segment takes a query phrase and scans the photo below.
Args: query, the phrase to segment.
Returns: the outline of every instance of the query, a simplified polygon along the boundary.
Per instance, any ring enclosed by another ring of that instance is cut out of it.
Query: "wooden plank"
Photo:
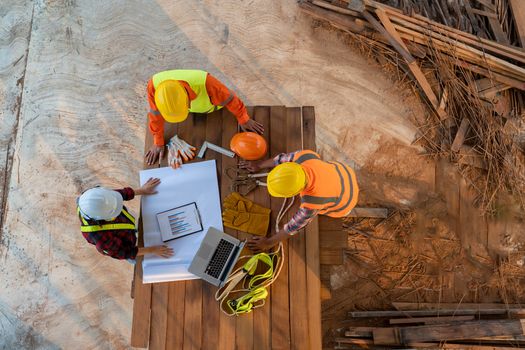
[[[429,34],[423,34],[411,29],[405,27],[401,25],[394,25],[394,28],[398,30],[400,36],[421,44],[426,45],[428,44],[428,35],[432,36],[432,43],[434,47],[447,54],[450,54],[450,50],[451,44],[454,49],[453,56],[484,67],[489,66],[494,71],[503,74],[509,77],[515,77],[521,80],[523,80],[525,76],[525,69],[518,66],[505,60],[488,53],[482,51],[463,43],[459,42],[451,43],[448,37],[430,31]]]
[[[398,328],[373,328],[373,343],[377,345],[403,344],[404,342],[401,336],[400,332]]]
[[[416,323],[431,324],[445,323],[450,322],[469,321],[474,320],[474,315],[465,315],[461,316],[455,316],[433,317],[420,317],[412,318],[390,319],[389,322],[391,324],[412,324]]]
[[[343,264],[343,249],[333,249],[325,248],[320,250],[320,264],[327,265],[339,265]]]
[[[200,349],[202,337],[202,280],[190,280],[185,282],[185,297],[180,301],[184,300],[185,305],[183,337],[183,349]],[[206,115],[192,113],[184,122],[178,124],[178,135],[179,137],[198,149],[205,139],[206,133]],[[199,158],[192,161],[195,162],[201,161]]]
[[[328,248],[337,249],[342,249],[347,248],[348,242],[348,236],[347,232],[341,231],[323,231],[322,235],[319,235],[319,240],[318,245],[321,249]],[[319,248],[316,249],[319,251]]]
[[[289,294],[294,297],[290,299],[290,322],[292,346],[293,349],[310,349],[308,331],[309,327],[308,320],[308,312],[305,312],[305,305],[307,305],[306,263],[306,234],[305,229],[301,229],[295,236],[290,238],[289,243]],[[301,108],[297,107],[287,108],[286,132],[287,134],[287,152],[292,152],[303,149],[302,132],[302,113]],[[287,216],[291,218],[294,213],[299,209],[299,201],[296,197],[294,204],[290,209]]]
[[[168,292],[168,305],[167,324],[166,345],[166,349],[173,350],[178,350],[183,348],[184,335],[183,331],[184,327],[184,322],[185,302],[184,304],[185,297],[186,283],[182,281],[180,282],[173,282],[169,283]]]
[[[416,14],[412,14],[412,16],[406,16],[400,11],[392,7],[381,5],[381,7],[390,17],[393,22],[401,24],[405,27],[419,30],[422,34],[429,31],[442,34],[449,37],[482,50],[486,52],[490,52],[494,54],[500,54],[516,60],[525,63],[525,51],[517,47],[501,44],[486,38],[482,38],[472,34],[439,23],[431,20],[421,15]]]
[[[135,265],[134,284],[134,291],[133,314],[131,336],[131,347],[146,348],[149,342],[149,334],[150,316],[151,312],[150,308],[151,304],[151,284],[143,284],[142,275],[142,257],[138,257]],[[141,227],[141,219],[139,219],[139,227]]]
[[[515,25],[518,35],[519,40],[521,47],[525,47],[525,7],[522,0],[509,0],[508,2],[515,21]]]
[[[463,144],[465,140],[466,136],[467,133],[470,126],[469,120],[467,118],[463,118],[461,122],[453,142],[451,148],[452,152],[458,152],[460,148]]]
[[[235,317],[228,316],[222,312],[220,312],[219,319],[219,330],[220,340],[216,345],[217,348],[221,350],[235,350],[236,330],[235,332],[236,321]],[[230,140],[237,131],[238,129],[237,123],[233,115],[225,109],[221,109],[222,116],[221,120],[222,124],[222,142],[220,143],[224,148],[229,149]],[[221,175],[220,187],[221,201],[230,193],[230,181],[227,177],[222,175],[226,173],[226,168],[231,166],[235,167],[237,163],[237,160],[227,157],[222,157],[221,162],[222,171]],[[223,228],[225,232],[235,237],[237,236],[237,231],[226,227]]]
[[[308,310],[308,332],[310,339],[310,347],[313,349],[322,349],[321,311],[321,292],[320,269],[320,261],[319,254],[320,247],[319,240],[320,242],[318,216],[306,227],[306,274]],[[305,149],[316,150],[315,129],[315,114],[314,107],[303,107],[303,145]]]
[[[319,226],[319,230],[320,232],[327,231],[339,231],[343,230],[343,223],[341,218],[334,218],[327,216],[318,216]]]
[[[399,344],[407,344],[417,342],[456,340],[506,335],[522,335],[524,330],[525,320],[486,320],[482,321],[475,321],[452,325],[442,325],[420,326],[397,328],[386,328],[391,331],[388,336],[386,331],[381,333],[381,343],[377,342],[375,337],[376,331],[374,329],[374,342],[377,344],[388,344],[392,345]]]
[[[350,327],[344,333],[345,337],[370,338],[374,337],[373,336],[373,329],[376,327]]]
[[[202,320],[203,316],[202,309],[202,280],[190,280],[185,282],[185,298],[183,300],[185,304],[184,319],[183,342],[183,349],[201,349],[202,336],[203,332],[202,325]]]
[[[291,345],[290,334],[290,316],[289,291],[288,286],[289,280],[288,257],[288,242],[283,243],[285,258],[283,267],[278,279],[273,284],[271,290],[271,321],[272,325],[277,325],[277,327],[272,327],[272,349],[290,349]],[[286,125],[286,108],[279,106],[270,108],[270,137],[272,141],[270,145],[270,153],[273,156],[286,151],[286,131],[283,125]],[[278,198],[271,197],[271,222],[274,223],[281,206],[282,200]],[[271,233],[275,234],[275,229],[272,224]]]
[[[254,348],[254,311],[241,317],[236,317],[236,345],[237,349],[245,349],[249,350]],[[240,240],[250,239],[251,235],[242,231],[238,231],[237,233]],[[254,108],[250,106],[247,109],[248,115],[253,116],[254,114]],[[247,195],[247,199],[254,200],[254,193],[253,191]],[[252,254],[254,253],[246,249],[246,254]]]
[[[167,322],[168,299],[169,283],[157,283],[152,285],[151,323],[150,324],[150,336],[149,349],[154,350],[164,350],[166,346]]]
[[[511,309],[507,310],[501,309],[441,309],[437,310],[425,310],[389,311],[353,311],[348,313],[349,316],[353,318],[387,317],[420,316],[440,316],[463,315],[503,315],[508,313],[513,314],[521,314],[525,313],[525,309]]]
[[[384,29],[399,45],[393,47],[397,50],[400,45],[408,54],[408,59],[402,54],[406,61],[410,70],[414,76],[422,90],[434,108],[439,117],[443,120],[448,119],[448,116],[446,112],[441,106],[439,101],[436,95],[432,89],[429,83],[414,57],[411,55],[399,34],[387,15],[383,10],[377,8],[376,13],[384,27]]]
[[[503,310],[514,309],[520,309],[524,306],[520,304],[487,303],[421,303],[399,302],[393,302],[392,304],[397,310],[404,311],[417,310],[421,310],[428,309],[426,310],[449,309],[459,310],[466,309],[474,310],[481,309],[499,309]]]
[[[255,311],[253,317],[253,348],[256,350],[265,350],[271,348],[271,333],[272,327],[270,314],[272,298],[268,297],[264,306]],[[262,124],[266,133],[265,137],[266,137],[268,143],[271,143],[271,136],[269,133],[271,129],[270,122],[270,107],[255,107],[253,115],[254,119]],[[267,208],[271,208],[271,202],[270,197],[265,187],[258,186],[253,193],[253,198],[254,202]],[[270,149],[268,149],[264,159],[269,158],[270,156]]]
[[[358,217],[377,218],[387,218],[388,216],[388,209],[384,208],[372,208],[356,207],[349,213],[348,217],[360,218]]]
[[[219,332],[220,324],[220,309],[218,303],[215,299],[215,295],[216,287],[208,283],[203,283],[202,289],[203,297],[203,317],[202,326],[203,330],[201,343],[203,349],[215,349],[221,340]],[[218,111],[206,116],[206,135],[205,140],[217,145],[222,145],[222,112]],[[217,152],[206,152],[205,156],[205,160],[210,160],[214,159],[216,163],[219,183],[220,184],[223,179],[221,175],[222,169],[222,160],[223,156]]]
[[[482,345],[460,344],[443,343],[411,343],[410,346],[418,348],[419,347],[427,347],[429,346],[433,348],[440,349],[447,349],[470,350],[515,350],[517,347],[504,347],[500,346]]]
[[[299,5],[300,9],[304,12],[315,18],[328,21],[335,27],[344,31],[358,33],[362,32],[366,29],[362,22],[358,22],[350,17],[349,16],[337,13],[334,13],[326,9],[315,6],[307,2],[300,2]],[[326,5],[330,6],[329,4]]]

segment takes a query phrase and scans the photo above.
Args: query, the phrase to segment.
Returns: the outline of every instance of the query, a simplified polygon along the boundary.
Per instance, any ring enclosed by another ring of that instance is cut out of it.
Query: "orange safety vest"
[[[334,217],[342,217],[347,216],[357,203],[359,190],[354,171],[350,167],[338,162],[324,162],[317,153],[307,150],[295,152],[293,161],[301,166],[305,172],[307,179],[307,184],[304,190],[300,192],[301,202],[301,207],[315,210],[319,210],[319,214]]]

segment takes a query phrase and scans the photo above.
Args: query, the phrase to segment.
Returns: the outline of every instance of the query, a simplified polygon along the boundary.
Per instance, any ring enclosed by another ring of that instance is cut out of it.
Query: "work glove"
[[[168,146],[168,163],[171,167],[175,169],[181,166],[184,161],[189,161],[195,157],[195,152],[196,148],[190,145],[176,135],[169,140]]]
[[[224,226],[237,230],[261,236],[266,236],[269,224],[269,208],[267,214],[257,213],[252,213],[248,212],[244,202],[240,200],[237,204],[236,208],[225,209],[222,215]]]
[[[261,206],[254,203],[250,200],[242,196],[238,192],[233,192],[227,196],[224,200],[223,205],[224,209],[230,209],[237,210],[239,202],[243,202],[247,212],[257,214],[262,214],[269,215],[271,211],[270,209]]]

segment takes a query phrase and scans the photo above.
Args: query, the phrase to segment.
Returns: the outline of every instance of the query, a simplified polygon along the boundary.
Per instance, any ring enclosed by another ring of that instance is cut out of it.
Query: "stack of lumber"
[[[475,201],[485,214],[494,214],[497,193],[503,189],[517,197],[521,206],[525,208],[525,177],[520,169],[525,168],[525,142],[517,141],[525,138],[525,130],[520,129],[525,115],[525,1],[503,0],[379,0],[303,0],[299,6],[304,12],[321,21],[327,21],[333,26],[348,33],[358,46],[372,55],[383,65],[389,64],[409,78],[428,107],[431,115],[427,120],[419,121],[421,143],[429,156],[446,157],[460,166],[461,172],[478,192]]]
[[[359,34],[389,44],[403,57],[408,65],[414,65],[415,58],[429,53],[427,46],[430,46],[458,59],[457,65],[490,78],[496,81],[521,90],[525,90],[525,55],[523,49],[504,43],[483,38],[431,20],[426,17],[415,14],[411,16],[405,15],[401,10],[373,1],[366,1],[366,6],[364,12],[358,12],[347,8],[344,1],[334,4],[330,2],[321,0],[313,0],[299,4],[302,10],[316,18],[326,20],[335,26],[343,30]],[[428,84],[418,71],[413,74],[426,94]],[[437,108],[439,104],[435,96],[427,95],[430,101]]]
[[[355,326],[345,328],[341,337],[336,339],[336,349],[347,349],[364,348],[373,349],[418,348],[481,350],[496,349],[508,349],[518,347],[525,347],[525,321],[518,317],[525,317],[525,310],[519,305],[491,304],[471,304],[393,303],[397,310],[389,311],[358,311],[349,313],[352,324],[364,323],[385,324],[383,327]]]

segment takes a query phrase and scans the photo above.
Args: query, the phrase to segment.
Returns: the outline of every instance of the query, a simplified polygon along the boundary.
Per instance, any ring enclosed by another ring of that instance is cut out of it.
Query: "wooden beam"
[[[463,144],[470,125],[469,121],[467,118],[463,118],[461,122],[453,142],[451,148],[452,152],[458,152],[460,148]]]
[[[358,22],[352,19],[346,15],[335,13],[329,10],[315,6],[307,2],[301,2],[299,5],[300,9],[311,16],[319,19],[328,21],[334,26],[344,31],[348,31],[356,33],[360,33],[365,30],[364,22]]]
[[[363,318],[384,317],[429,316],[440,316],[463,315],[503,315],[508,313],[515,314],[525,314],[525,309],[511,309],[507,310],[503,309],[451,309],[429,310],[392,311],[357,311],[349,312],[348,315],[353,318]]]
[[[310,340],[309,335],[308,312],[303,309],[307,303],[306,258],[306,234],[305,229],[301,229],[292,239],[288,240],[289,247],[288,251],[289,263],[289,282],[290,304],[290,321],[291,339],[293,347],[300,349],[306,349],[311,348],[309,342]],[[286,141],[287,152],[293,152],[303,148],[302,133],[302,110],[298,107],[287,108],[286,124],[287,142]],[[295,201],[288,213],[288,219],[299,209],[299,201]]]
[[[362,217],[375,218],[387,218],[388,216],[388,209],[384,208],[373,208],[355,207],[349,214],[347,217],[351,217],[358,218]]]
[[[291,349],[290,324],[290,301],[293,297],[289,293],[289,266],[288,262],[289,242],[284,241],[283,245],[285,257],[282,269],[278,279],[271,286],[271,300],[272,347],[287,349]],[[284,125],[286,125],[286,108],[282,106],[272,106],[270,109],[270,154],[277,154],[286,152],[287,134]],[[282,203],[281,198],[271,197],[271,218],[270,222],[275,222]],[[275,228],[271,225],[271,234],[275,234]],[[272,325],[279,325],[278,327]]]
[[[445,26],[420,15],[406,16],[396,9],[381,4],[379,7],[384,9],[390,17],[393,22],[415,30],[421,33],[438,33],[448,37],[453,37],[455,41],[459,41],[486,52],[490,52],[494,54],[500,54],[506,57],[517,60],[521,63],[525,63],[525,50],[518,47],[501,44],[494,41],[476,36],[457,29]]]
[[[142,261],[143,257],[138,257],[135,265],[134,284],[133,314],[131,336],[131,346],[139,348],[147,348],[149,341],[150,317],[151,309],[150,311],[151,301],[151,284],[143,284],[142,275]],[[142,222],[140,217],[139,222],[139,228],[142,228]]]
[[[343,264],[343,249],[333,249],[325,248],[320,250],[320,264],[327,265],[339,265]]]
[[[319,224],[317,216],[306,228],[305,232],[306,236],[306,267],[307,289],[308,311],[309,319],[308,328],[308,332],[310,339],[310,347],[313,349],[322,349],[321,306],[321,292],[320,269],[320,243]],[[302,108],[303,118],[302,122],[304,149],[316,150],[315,135],[315,114],[314,107],[306,106]]]
[[[460,316],[455,316],[433,317],[420,317],[410,318],[390,319],[390,324],[407,324],[422,323],[427,325],[432,324],[436,324],[449,322],[468,321],[474,320],[474,315],[464,315]]]
[[[523,307],[523,305],[519,304],[488,303],[422,303],[400,302],[392,302],[392,304],[397,310],[402,311],[426,310],[449,309],[461,310],[464,309],[500,309],[504,310],[511,309],[519,309]]]
[[[515,24],[518,34],[519,41],[522,47],[525,47],[525,7],[522,0],[509,0],[508,2],[512,13],[514,18]]]
[[[485,320],[481,321],[464,322],[460,324],[450,325],[417,326],[411,327],[374,329],[373,334],[375,344],[388,345],[399,345],[420,342],[427,342],[468,339],[482,337],[488,337],[504,335],[520,335],[524,333],[525,320]]]
[[[376,23],[381,28],[380,32],[390,40],[388,41],[397,45],[391,44],[402,56],[406,61],[410,70],[414,76],[420,87],[434,108],[441,120],[447,120],[448,116],[445,110],[441,107],[438,99],[421,69],[418,65],[415,59],[408,50],[402,39],[387,15],[382,9],[377,9],[376,13],[382,24]]]

